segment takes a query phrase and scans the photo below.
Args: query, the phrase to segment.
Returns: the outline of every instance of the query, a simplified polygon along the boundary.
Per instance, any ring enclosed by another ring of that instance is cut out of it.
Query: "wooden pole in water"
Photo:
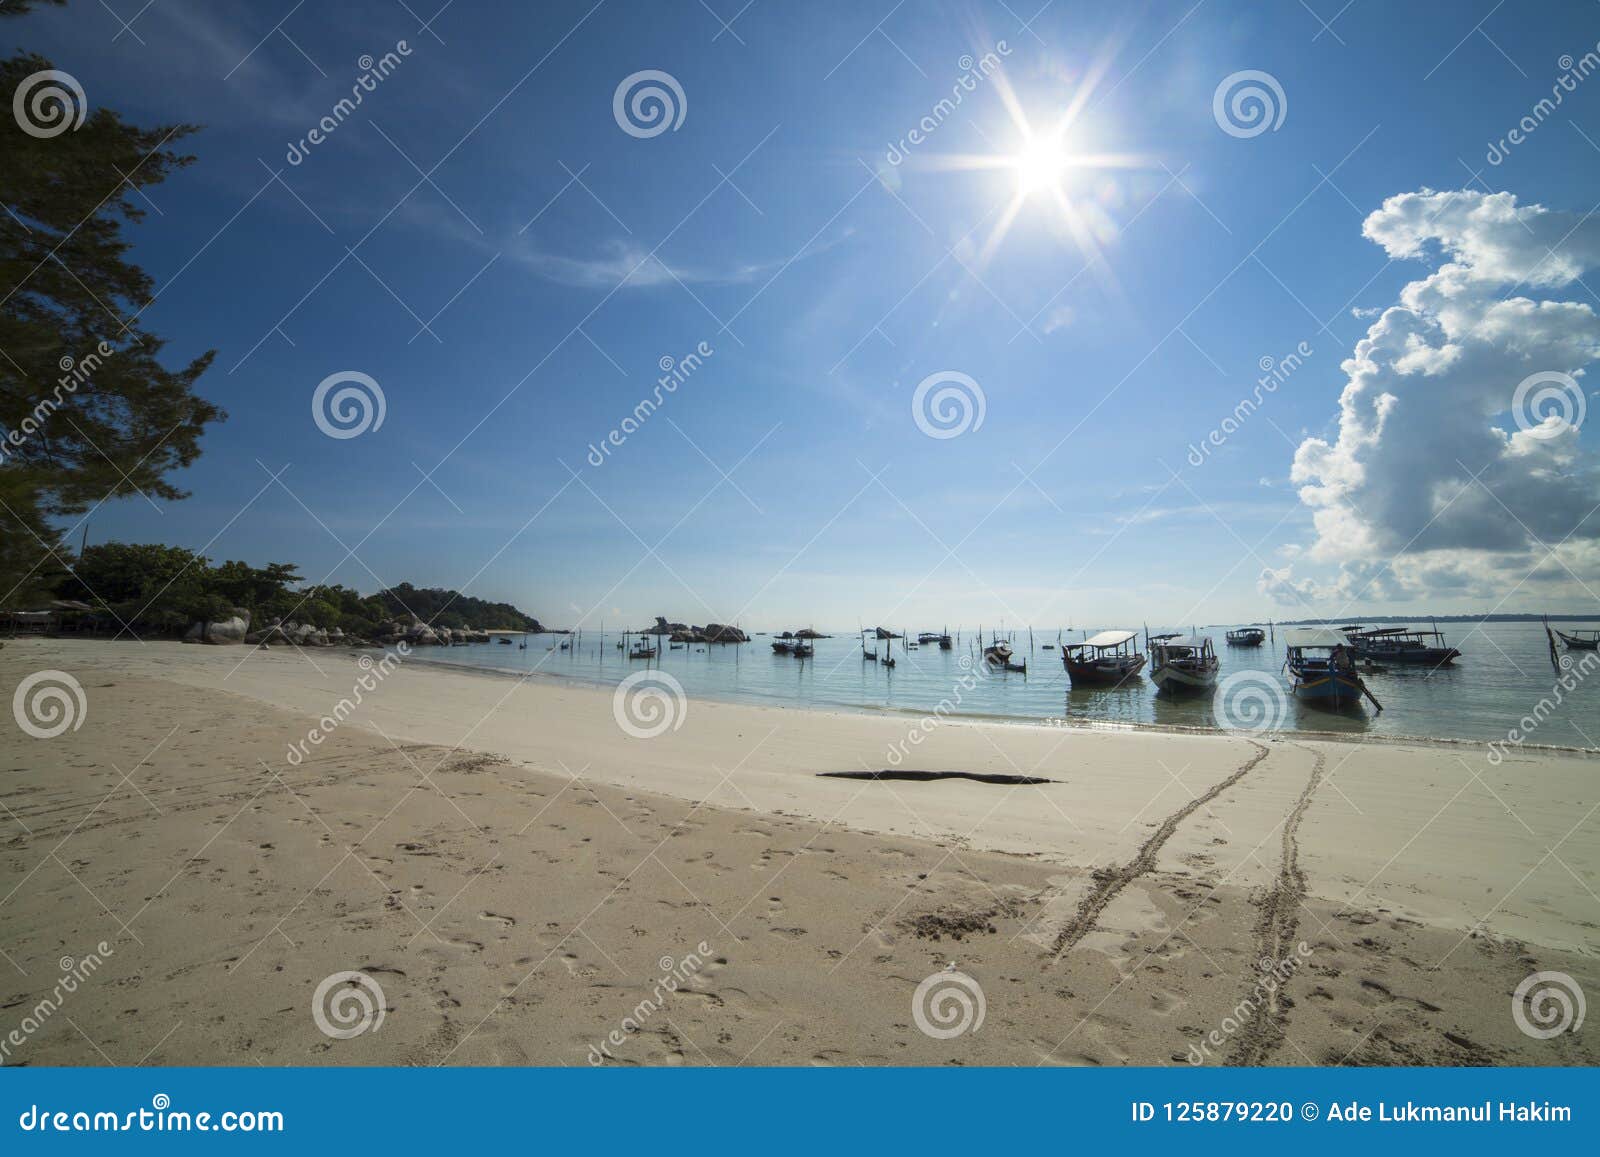
[[[1559,670],[1560,666],[1559,661],[1559,657],[1554,634],[1549,626],[1547,615],[1544,615],[1543,621],[1552,664]]]

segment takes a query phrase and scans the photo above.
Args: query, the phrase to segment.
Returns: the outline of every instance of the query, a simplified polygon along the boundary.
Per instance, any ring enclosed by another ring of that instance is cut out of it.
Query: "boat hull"
[[[1145,656],[1141,655],[1137,657],[1079,662],[1072,662],[1063,657],[1064,667],[1073,686],[1114,686],[1139,675],[1146,661]]]
[[[1450,665],[1462,654],[1455,648],[1415,648],[1393,649],[1353,647],[1352,652],[1357,659],[1364,662],[1434,667]]]
[[[1592,640],[1577,638],[1556,630],[1557,635],[1568,649],[1577,650],[1600,650],[1600,640]]]
[[[1170,666],[1152,667],[1150,677],[1159,690],[1172,694],[1198,694],[1214,690],[1218,677],[1218,668],[1215,664],[1207,668],[1192,669]]]
[[[1296,699],[1312,706],[1336,710],[1359,706],[1364,693],[1364,686],[1359,679],[1343,674],[1331,674],[1325,671],[1298,672],[1291,669],[1289,676],[1291,692]]]

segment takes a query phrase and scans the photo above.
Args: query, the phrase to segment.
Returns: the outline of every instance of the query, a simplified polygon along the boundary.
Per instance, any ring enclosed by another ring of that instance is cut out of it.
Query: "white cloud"
[[[1296,451],[1291,477],[1313,514],[1316,537],[1306,552],[1309,560],[1339,567],[1340,579],[1325,587],[1282,571],[1265,571],[1258,587],[1273,597],[1403,597],[1408,593],[1469,591],[1520,580],[1546,552],[1537,545],[1573,538],[1562,557],[1587,557],[1577,544],[1600,536],[1600,518],[1587,518],[1598,499],[1595,454],[1584,452],[1578,428],[1541,412],[1511,414],[1518,383],[1540,371],[1576,375],[1600,354],[1600,319],[1588,301],[1554,299],[1600,262],[1600,221],[1517,202],[1514,195],[1424,191],[1391,197],[1365,221],[1362,232],[1394,258],[1439,261],[1433,273],[1404,287],[1398,303],[1382,311],[1341,367],[1347,375],[1335,437],[1308,437]]]

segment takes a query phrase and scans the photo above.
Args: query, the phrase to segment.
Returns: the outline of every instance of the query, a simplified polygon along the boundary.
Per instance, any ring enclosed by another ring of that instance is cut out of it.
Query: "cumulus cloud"
[[[1315,537],[1304,554],[1312,562],[1339,569],[1337,579],[1325,585],[1292,576],[1291,568],[1263,571],[1257,586],[1278,601],[1318,598],[1398,598],[1425,593],[1484,594],[1524,579],[1552,546],[1565,541],[1563,560],[1592,561],[1600,517],[1589,517],[1599,497],[1593,441],[1586,453],[1579,431],[1588,401],[1583,369],[1600,355],[1600,320],[1580,279],[1600,263],[1600,221],[1519,202],[1512,194],[1420,191],[1389,198],[1363,225],[1363,233],[1395,260],[1427,260],[1437,268],[1404,287],[1398,302],[1379,313],[1341,367],[1346,375],[1335,437],[1308,437],[1297,449],[1290,478],[1313,513]]]

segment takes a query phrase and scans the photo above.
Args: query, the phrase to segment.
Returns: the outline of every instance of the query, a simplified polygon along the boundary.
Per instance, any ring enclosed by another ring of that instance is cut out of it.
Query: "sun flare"
[[[1030,139],[1013,161],[1017,176],[1018,192],[1025,195],[1053,188],[1059,184],[1071,161],[1058,139],[1046,135]]]

